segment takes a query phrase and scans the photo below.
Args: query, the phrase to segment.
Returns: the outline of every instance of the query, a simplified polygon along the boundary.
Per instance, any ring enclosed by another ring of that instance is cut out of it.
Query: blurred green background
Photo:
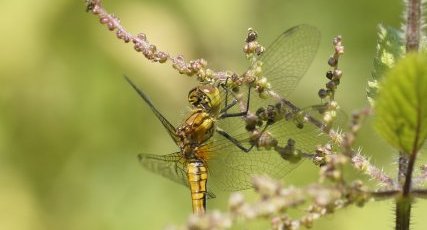
[[[195,80],[177,74],[170,66],[151,63],[117,39],[93,15],[86,13],[84,1],[21,0],[0,2],[0,120],[0,229],[160,229],[170,224],[183,224],[191,211],[189,192],[185,188],[144,170],[138,165],[137,152],[164,154],[178,150],[160,124],[121,76],[125,73],[130,76],[142,87],[170,121],[177,125],[186,111],[186,97],[188,90],[196,84]],[[323,76],[328,67],[326,61],[332,50],[331,41],[337,33],[343,36],[346,53],[341,62],[344,78],[338,92],[339,101],[348,114],[366,105],[365,90],[375,52],[376,28],[378,22],[400,27],[402,3],[397,0],[368,1],[315,0],[253,1],[240,0],[232,1],[160,1],[104,1],[106,8],[120,17],[124,26],[132,33],[145,32],[148,38],[161,49],[174,55],[182,54],[188,59],[203,57],[208,60],[212,68],[244,71],[247,64],[241,51],[247,28],[254,27],[259,32],[261,41],[266,45],[284,30],[294,25],[305,23],[318,27],[323,34],[320,49],[311,68],[293,95],[297,100],[306,103],[318,103],[316,92],[325,82]],[[364,208],[348,208],[315,223],[315,229],[393,229],[393,206],[391,202],[371,202]],[[359,143],[377,165],[394,175],[394,155],[381,139],[372,132],[368,124],[361,132]],[[286,183],[302,185],[316,180],[317,171],[306,162],[286,178]],[[427,211],[426,203],[421,201],[415,204],[413,229],[425,229],[427,225],[421,218]],[[228,193],[224,193],[209,202],[209,209],[226,209]],[[240,226],[245,229],[268,228],[268,221]],[[353,177],[365,177],[356,173]]]

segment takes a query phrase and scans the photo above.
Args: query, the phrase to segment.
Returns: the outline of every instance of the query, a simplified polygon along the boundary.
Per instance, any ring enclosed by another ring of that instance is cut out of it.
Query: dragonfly
[[[200,215],[205,213],[207,199],[215,197],[214,190],[234,191],[247,189],[251,187],[251,177],[255,175],[268,175],[279,180],[299,165],[298,162],[291,162],[283,160],[282,156],[268,149],[258,148],[252,149],[253,143],[248,136],[241,118],[246,115],[249,107],[250,87],[248,93],[246,111],[231,111],[237,101],[233,97],[229,103],[229,92],[224,88],[210,84],[197,86],[189,92],[188,100],[191,107],[191,112],[178,127],[172,125],[154,105],[147,95],[129,79],[125,78],[131,85],[160,121],[174,142],[179,147],[179,151],[166,155],[148,154],[138,154],[139,160],[142,166],[150,171],[161,175],[190,189],[193,213]],[[310,65],[317,51],[320,35],[316,28],[306,25],[300,25],[283,32],[262,55],[259,59],[264,62],[263,69],[267,78],[275,85],[280,86],[277,90],[287,96],[295,87]],[[318,143],[317,128],[313,127],[305,127],[304,133],[292,123],[282,119],[267,129],[285,146],[291,137],[297,143],[297,147],[303,151],[312,151]]]

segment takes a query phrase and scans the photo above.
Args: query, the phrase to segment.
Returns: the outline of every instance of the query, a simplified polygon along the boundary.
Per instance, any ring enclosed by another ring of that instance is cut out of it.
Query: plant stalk
[[[409,153],[400,152],[398,164],[399,165],[398,172],[398,183],[403,189],[401,196],[398,197],[396,201],[395,214],[396,215],[395,220],[395,230],[409,230],[411,206],[411,202],[409,198],[409,194],[411,186],[411,176],[407,176],[412,174],[412,170],[410,161],[411,161]],[[412,166],[413,168],[413,163]]]
[[[419,50],[421,30],[421,17],[422,13],[421,9],[422,5],[421,0],[408,0],[407,3],[407,7],[406,30],[406,51],[407,53],[412,52],[416,52]]]
[[[396,206],[396,225],[395,229],[398,230],[408,230],[410,229],[410,225],[411,205],[411,199],[406,197],[401,196],[397,201]]]
[[[399,158],[399,164],[398,181],[402,189],[402,194],[396,201],[396,207],[395,211],[396,219],[396,223],[395,230],[409,230],[410,226],[410,222],[412,202],[411,194],[412,184],[412,177],[415,161],[417,156],[416,152],[406,153],[401,152]],[[422,5],[421,0],[407,0],[406,25],[406,32],[405,36],[406,40],[406,53],[415,52],[419,52],[421,34],[422,14]]]

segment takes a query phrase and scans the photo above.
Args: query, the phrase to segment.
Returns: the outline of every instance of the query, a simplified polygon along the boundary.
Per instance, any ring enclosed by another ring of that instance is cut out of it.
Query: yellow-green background
[[[138,165],[137,152],[164,154],[178,150],[160,124],[121,76],[125,73],[132,77],[150,96],[164,114],[176,125],[186,110],[186,93],[197,82],[174,72],[170,66],[151,63],[133,50],[131,45],[122,43],[91,15],[86,13],[83,0],[0,1],[0,229],[158,229],[170,224],[183,224],[191,210],[188,191],[183,187],[144,170]],[[285,29],[297,24],[307,23],[318,27],[323,34],[320,49],[312,66],[293,96],[304,103],[317,103],[316,91],[325,83],[323,75],[327,68],[326,62],[331,50],[331,39],[338,34],[343,35],[346,53],[340,65],[345,74],[337,95],[343,108],[349,113],[366,105],[365,90],[372,68],[372,61],[375,51],[376,27],[379,22],[399,27],[402,5],[398,0],[370,1],[312,0],[262,1],[201,1],[195,0],[177,1],[110,1],[105,1],[105,6],[120,17],[123,24],[133,33],[142,32],[161,49],[175,55],[182,54],[189,59],[205,57],[214,69],[245,70],[246,62],[241,51],[247,27],[255,27],[265,45]],[[391,202],[371,202],[364,208],[348,208],[315,223],[315,229],[393,229],[393,206]],[[361,133],[359,143],[376,164],[394,175],[394,156],[368,126]],[[317,171],[307,162],[286,178],[286,183],[305,184],[316,180]],[[426,202],[418,201],[413,212],[414,229],[424,229],[427,225],[422,218],[427,211]],[[225,210],[228,195],[223,193],[209,203],[209,208]],[[261,226],[247,224],[241,228],[254,229]],[[268,221],[264,221],[262,229],[268,228]],[[364,177],[357,173],[351,177]]]

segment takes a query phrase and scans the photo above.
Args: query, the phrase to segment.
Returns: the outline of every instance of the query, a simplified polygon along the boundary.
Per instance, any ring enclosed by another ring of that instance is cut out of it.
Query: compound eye
[[[200,103],[201,103],[202,97],[200,90],[196,87],[191,90],[188,95],[188,100],[190,104],[194,107],[199,107]]]
[[[203,85],[195,88],[190,91],[189,94],[188,99],[190,104],[195,108],[202,109],[209,113],[213,110],[216,111],[219,106],[220,102],[219,97],[219,90],[215,87],[211,85]]]

